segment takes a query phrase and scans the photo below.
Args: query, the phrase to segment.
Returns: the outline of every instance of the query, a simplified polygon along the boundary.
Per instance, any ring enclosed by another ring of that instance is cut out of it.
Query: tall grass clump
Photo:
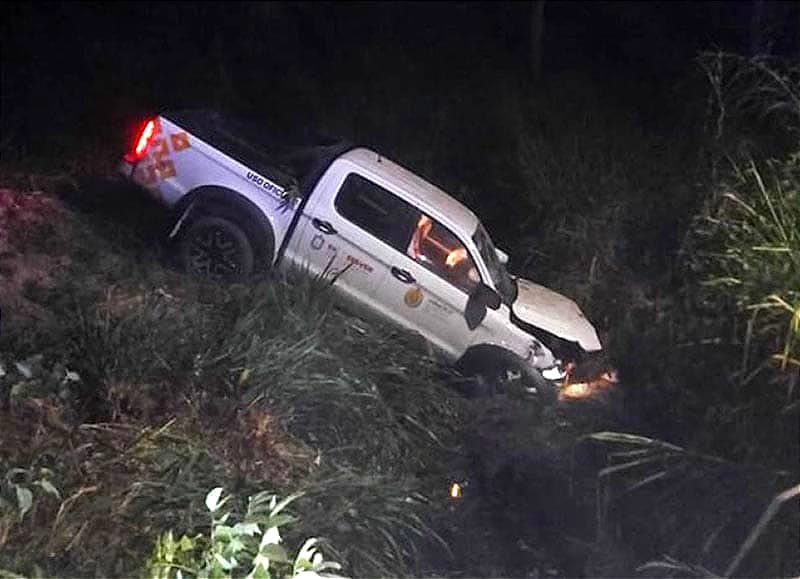
[[[705,289],[704,296],[718,308],[732,307],[745,321],[741,339],[743,346],[741,381],[746,382],[761,368],[766,357],[778,366],[787,381],[785,405],[791,405],[800,365],[798,358],[800,326],[800,124],[800,68],[796,63],[760,58],[747,59],[725,53],[702,53],[698,61],[710,83],[709,115],[713,129],[712,144],[718,161],[712,165],[713,191],[695,222],[690,237],[689,264]],[[744,149],[730,144],[745,143]]]
[[[336,547],[346,571],[368,576],[412,574],[424,545],[438,541],[429,521],[445,503],[428,499],[441,490],[444,470],[467,418],[463,399],[446,385],[446,371],[427,355],[413,336],[353,317],[332,306],[330,281],[306,276],[274,277],[231,286],[194,280],[163,267],[148,240],[125,237],[126,227],[99,226],[66,208],[54,231],[66,260],[45,287],[31,288],[26,297],[47,315],[47,323],[32,319],[5,328],[0,345],[0,467],[6,471],[49,469],[62,499],[47,496],[28,509],[26,492],[20,504],[10,490],[8,536],[0,539],[0,567],[27,572],[66,572],[77,575],[128,576],[141,565],[156,536],[171,529],[192,535],[203,527],[202,501],[209,488],[224,486],[241,497],[268,490],[284,494],[305,492],[297,504],[299,520],[289,534],[323,537]],[[19,521],[19,509],[31,511]]]
[[[603,447],[607,465],[598,472],[598,534],[609,534],[617,524],[640,554],[648,554],[651,560],[640,567],[640,573],[662,577],[711,576],[795,576],[800,568],[797,552],[798,448],[798,355],[800,288],[800,170],[797,138],[800,118],[798,72],[794,65],[717,53],[703,53],[698,61],[710,84],[708,149],[712,160],[706,194],[689,227],[682,254],[685,277],[680,309],[676,311],[676,355],[666,355],[675,368],[662,368],[663,376],[682,379],[672,391],[677,400],[669,402],[686,426],[674,432],[686,441],[617,432],[597,432],[587,438]],[[690,426],[690,416],[700,422]]]
[[[800,150],[785,159],[758,163],[752,159],[732,166],[731,178],[720,197],[697,223],[696,234],[700,245],[695,252],[693,264],[702,275],[707,297],[718,302],[728,302],[746,321],[743,342],[742,370],[748,372],[760,368],[765,356],[783,371],[795,376],[791,383],[796,383],[797,372],[800,367]],[[793,400],[793,393],[787,390],[787,404]]]

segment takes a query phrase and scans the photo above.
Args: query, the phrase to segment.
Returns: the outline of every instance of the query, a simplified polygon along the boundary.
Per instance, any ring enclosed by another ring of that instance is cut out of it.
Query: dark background
[[[2,153],[5,160],[44,158],[52,168],[64,162],[87,173],[99,159],[119,159],[143,115],[160,110],[196,106],[228,109],[248,114],[271,132],[321,131],[372,147],[428,178],[478,211],[499,241],[514,250],[507,239],[518,233],[504,230],[505,200],[532,188],[520,175],[517,160],[521,127],[543,140],[551,152],[568,146],[573,134],[619,159],[603,141],[627,142],[630,149],[642,147],[629,136],[611,135],[608,131],[637,131],[650,137],[653,150],[673,150],[677,165],[689,162],[677,157],[695,155],[702,132],[708,88],[694,60],[699,50],[723,50],[743,54],[798,55],[800,10],[795,2],[545,2],[540,74],[531,71],[532,2],[226,3],[28,3],[3,5],[2,64]],[[673,253],[680,233],[675,215],[689,215],[695,199],[683,192],[674,204],[654,213],[655,223],[643,221],[640,230],[658,239],[655,254]],[[570,198],[580,206],[583,192],[572,192]]]
[[[119,131],[119,123],[144,109],[221,104],[252,110],[275,122],[319,122],[317,100],[332,101],[337,109],[359,108],[359,97],[372,98],[375,83],[403,87],[408,107],[426,106],[426,99],[473,92],[475,99],[490,98],[499,74],[505,73],[521,81],[528,81],[531,4],[527,2],[369,3],[67,3],[9,3],[3,5],[2,86],[2,140],[37,147],[59,132],[106,136]],[[698,50],[718,47],[747,55],[757,41],[772,54],[797,54],[799,10],[792,2],[761,2],[763,39],[753,39],[752,21],[757,2],[546,2],[544,15],[543,80],[568,71],[579,71],[618,89],[616,97],[638,102],[669,93]]]

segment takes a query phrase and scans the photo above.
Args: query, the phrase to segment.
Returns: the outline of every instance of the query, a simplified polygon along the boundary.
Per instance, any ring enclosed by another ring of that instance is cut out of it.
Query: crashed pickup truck
[[[265,270],[301,268],[314,275],[332,275],[337,298],[366,316],[375,316],[422,335],[432,349],[466,375],[478,377],[479,388],[495,390],[518,380],[529,393],[551,396],[564,386],[572,367],[600,355],[602,348],[595,329],[573,301],[542,286],[507,273],[508,255],[495,247],[490,236],[474,213],[442,190],[376,152],[342,142],[320,139],[291,144],[277,139],[249,124],[216,111],[164,112],[141,123],[119,168],[126,178],[141,186],[173,212],[169,236],[175,243],[182,264],[192,274],[235,280]]]

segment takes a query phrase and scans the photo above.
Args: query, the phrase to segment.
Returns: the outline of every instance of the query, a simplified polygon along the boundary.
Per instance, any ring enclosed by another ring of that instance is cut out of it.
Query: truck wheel
[[[190,274],[211,279],[234,281],[242,279],[252,274],[254,270],[254,250],[252,244],[242,229],[234,223],[224,218],[204,216],[196,219],[181,237],[179,250],[182,265]]]
[[[516,395],[535,400],[543,404],[553,403],[557,398],[557,386],[543,377],[540,372],[533,368],[525,367],[523,364],[510,364],[503,364],[482,373],[483,379],[489,381],[494,385],[495,392]]]
[[[464,375],[472,377],[469,387],[461,389],[469,396],[488,396],[502,393],[534,399],[544,404],[549,404],[557,400],[557,389],[556,385],[544,378],[538,370],[529,366],[509,352],[483,351],[463,362],[458,369]]]

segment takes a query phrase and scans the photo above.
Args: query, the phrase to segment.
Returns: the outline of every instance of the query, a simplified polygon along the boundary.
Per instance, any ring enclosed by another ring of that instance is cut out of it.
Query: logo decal
[[[418,286],[407,291],[404,296],[404,302],[408,307],[415,308],[421,304],[423,300],[423,292]]]
[[[320,234],[316,234],[311,240],[310,244],[313,250],[317,250],[321,249],[324,244],[324,237]]]
[[[250,171],[247,171],[247,179],[268,192],[284,200],[288,195],[287,191],[283,189],[261,176]]]

